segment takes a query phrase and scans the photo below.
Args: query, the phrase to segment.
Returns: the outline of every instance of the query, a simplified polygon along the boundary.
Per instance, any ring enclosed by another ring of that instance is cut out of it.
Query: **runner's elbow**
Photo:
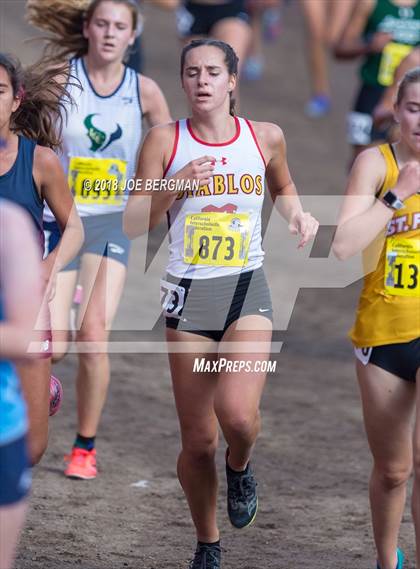
[[[346,245],[346,243],[341,240],[337,239],[335,239],[332,244],[332,249],[333,253],[338,260],[342,261],[346,260],[353,255],[352,254],[352,253]]]
[[[74,225],[74,229],[75,237],[74,241],[77,245],[77,251],[79,251],[82,246],[84,242],[85,237],[85,233],[84,229],[83,224],[80,218],[78,217]]]
[[[141,216],[135,216],[132,212],[125,210],[123,217],[123,231],[126,236],[131,240],[136,238],[147,233],[148,228],[147,223],[143,220]]]
[[[127,213],[124,213],[123,220],[123,230],[124,234],[128,237],[128,239],[132,240],[141,235],[141,231],[140,233],[134,222]]]

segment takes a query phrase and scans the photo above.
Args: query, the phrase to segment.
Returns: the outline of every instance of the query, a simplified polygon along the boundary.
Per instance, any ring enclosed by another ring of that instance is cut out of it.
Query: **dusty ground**
[[[258,476],[261,508],[254,527],[239,534],[229,527],[224,509],[223,448],[218,461],[222,478],[219,515],[226,569],[361,569],[375,567],[367,499],[367,482],[370,460],[363,434],[350,345],[346,338],[358,292],[358,284],[345,288],[301,289],[287,331],[277,333],[275,340],[284,342],[282,351],[272,355],[278,362],[277,373],[270,375],[262,404],[263,430],[255,454],[255,469]],[[177,421],[173,404],[166,355],[140,354],[113,354],[112,358],[113,380],[98,440],[101,475],[95,482],[81,483],[66,480],[62,473],[62,459],[72,443],[75,427],[75,406],[73,388],[76,358],[71,355],[55,369],[65,388],[65,400],[60,414],[52,420],[49,448],[41,465],[35,470],[32,506],[18,556],[17,569],[124,569],[185,569],[195,542],[186,504],[176,478],[175,465],[179,444]],[[242,111],[255,119],[279,122],[286,132],[291,169],[301,194],[341,194],[348,149],[344,140],[344,115],[355,89],[354,67],[331,65],[335,106],[330,118],[315,123],[304,118],[301,111],[308,92],[303,53],[303,32],[297,8],[293,2],[285,17],[284,32],[278,44],[267,50],[267,74],[263,83],[244,85]],[[159,81],[170,102],[175,118],[186,112],[178,82],[178,66],[172,16],[148,8],[145,34],[147,73]],[[0,48],[17,52],[26,60],[33,58],[33,49],[19,42],[28,33],[22,22],[23,1],[0,2]],[[119,328],[138,293],[136,256],[135,252],[119,318]],[[266,258],[275,304],[282,310],[282,272],[275,257]],[[407,509],[400,539],[409,559],[408,568],[413,568],[413,532]],[[116,332],[114,338],[143,340],[163,337],[160,324],[153,334]],[[318,256],[327,256],[330,232],[326,227],[316,245]]]

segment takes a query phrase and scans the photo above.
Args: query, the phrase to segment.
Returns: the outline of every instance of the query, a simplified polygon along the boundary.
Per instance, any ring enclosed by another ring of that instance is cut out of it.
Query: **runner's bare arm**
[[[0,287],[2,291],[6,320],[0,322],[0,354],[2,358],[10,358],[21,357],[26,353],[41,302],[41,273],[37,238],[28,215],[19,207],[11,203],[2,203],[0,209],[0,226],[2,230],[2,237],[0,241]]]
[[[177,197],[177,192],[164,189],[150,191],[147,188],[147,183],[154,180],[161,181],[169,163],[175,140],[175,123],[155,127],[150,130],[145,138],[139,157],[136,176],[138,183],[138,189],[130,194],[124,214],[123,223],[124,230],[128,237],[132,239],[149,231],[160,222]],[[171,179],[198,181],[202,184],[209,183],[211,174],[214,168],[212,162],[216,158],[209,156],[203,156],[186,164],[183,168],[171,177]]]
[[[149,127],[169,123],[172,121],[166,100],[161,90],[155,81],[148,77],[139,74],[139,82],[141,98],[141,108]]]
[[[176,10],[181,4],[181,0],[150,0],[152,4],[160,8],[161,8],[169,10]]]
[[[337,228],[332,247],[336,256],[341,259],[346,259],[366,248],[378,235],[384,228],[393,215],[393,210],[385,206],[381,201],[376,199],[375,195],[381,187],[384,181],[386,173],[386,163],[378,148],[370,148],[361,153],[356,159],[350,173],[345,196],[337,224]]]
[[[82,224],[78,215],[65,175],[58,158],[54,152],[48,148],[37,146],[35,150],[34,165],[34,178],[41,195],[52,211],[62,232],[62,236],[57,247],[49,254],[43,263],[51,270],[58,271],[72,260],[82,245],[84,236]]]
[[[167,142],[175,139],[175,126],[171,125],[158,126],[149,130],[143,142],[137,164],[136,179],[136,190],[130,193],[123,217],[123,230],[131,240],[149,231],[159,222],[176,197],[172,192],[156,191],[148,191],[147,186],[148,181],[159,180],[163,178],[165,165],[169,160],[171,150]]]
[[[282,129],[275,124],[261,123],[260,127],[254,123],[256,135],[261,142],[261,147],[267,163],[266,176],[269,190],[275,206],[277,196],[285,196],[290,197],[290,199],[278,201],[277,206],[284,218],[289,222],[292,216],[299,212],[303,212],[296,188],[291,176],[287,162],[287,154],[285,138]]]
[[[266,158],[267,167],[266,172],[266,177],[270,194],[277,209],[289,224],[289,230],[294,234],[301,234],[301,239],[298,246],[300,249],[311,239],[315,236],[319,226],[318,222],[308,212],[304,212],[287,164],[287,155],[285,138],[281,129],[276,125],[268,123],[254,123],[255,131],[257,138],[261,143],[262,152]]]
[[[383,48],[390,38],[389,34],[375,34],[370,42],[366,42],[362,36],[365,27],[369,17],[375,6],[375,0],[358,0],[355,4],[353,11],[341,36],[334,47],[334,54],[337,59],[352,59],[375,52],[380,52]]]

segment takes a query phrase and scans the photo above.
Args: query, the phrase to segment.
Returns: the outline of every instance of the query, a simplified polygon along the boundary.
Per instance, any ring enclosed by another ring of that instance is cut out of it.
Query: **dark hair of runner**
[[[408,86],[412,84],[420,82],[420,65],[410,70],[405,74],[403,78],[399,84],[397,93],[396,104],[399,105],[403,99],[405,95]]]
[[[26,16],[29,23],[48,34],[42,38],[45,40],[44,62],[48,64],[58,64],[71,57],[82,57],[88,53],[88,39],[83,36],[83,26],[91,21],[97,8],[104,2],[110,2],[126,6],[130,10],[132,17],[132,29],[136,31],[140,20],[139,8],[135,0],[28,0],[26,8]]]
[[[182,77],[184,71],[186,56],[192,49],[203,46],[209,46],[218,48],[225,54],[225,62],[229,75],[238,75],[238,62],[239,60],[233,48],[228,44],[220,40],[208,39],[196,39],[198,40],[193,40],[183,48],[181,55],[181,62],[180,66],[181,76]],[[235,114],[235,100],[232,93],[230,93],[230,108],[229,112],[233,117]]]
[[[67,85],[57,79],[68,76],[68,65],[53,69],[46,70],[38,64],[23,69],[19,61],[7,54],[0,53],[0,65],[6,72],[10,81],[14,97],[20,99],[20,106],[12,115],[10,121],[10,129],[14,132],[36,141],[39,145],[49,147],[54,149],[60,147],[63,118],[66,114],[65,104],[72,101],[67,89]]]

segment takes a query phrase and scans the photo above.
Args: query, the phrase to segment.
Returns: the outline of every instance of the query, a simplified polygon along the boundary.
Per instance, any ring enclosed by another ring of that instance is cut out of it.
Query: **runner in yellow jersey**
[[[404,560],[401,550],[397,549],[398,534],[405,503],[407,481],[414,465],[415,472],[412,503],[413,518],[416,530],[417,566],[420,566],[420,254],[420,66],[406,73],[400,85],[395,106],[395,119],[400,124],[401,140],[392,146],[387,144],[364,151],[356,160],[352,170],[333,246],[338,257],[346,258],[363,250],[363,258],[366,277],[360,300],[355,323],[350,334],[355,347],[357,372],[363,404],[365,427],[374,462],[370,483],[370,497],[374,534],[378,555],[378,569],[402,569]],[[413,438],[412,419],[414,408],[416,420]]]

